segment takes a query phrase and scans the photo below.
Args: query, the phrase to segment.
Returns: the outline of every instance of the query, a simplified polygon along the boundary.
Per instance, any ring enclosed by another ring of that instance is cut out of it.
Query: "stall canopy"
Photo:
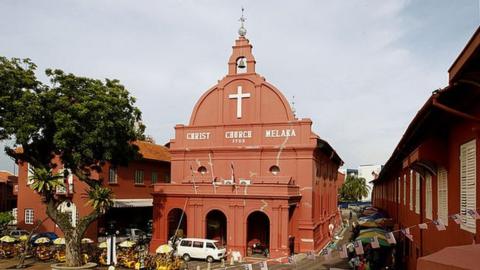
[[[435,253],[422,257],[417,260],[417,270],[428,270],[432,269],[439,270],[458,270],[463,269],[480,270],[480,265],[479,261],[480,255],[480,244],[471,245],[455,246],[447,247]]]

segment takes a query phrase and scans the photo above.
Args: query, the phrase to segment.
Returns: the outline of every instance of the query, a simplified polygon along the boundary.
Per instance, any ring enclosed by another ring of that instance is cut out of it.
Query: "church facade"
[[[297,119],[284,95],[255,71],[256,61],[242,25],[228,64],[228,74],[200,97],[194,108],[188,125],[175,125],[175,137],[170,141],[171,163],[171,183],[159,183],[154,186],[154,223],[151,250],[165,243],[174,235],[188,237],[216,239],[226,246],[227,251],[239,251],[244,257],[256,252],[252,245],[257,244],[268,249],[271,257],[285,256],[293,252],[319,251],[330,240],[329,225],[339,226],[340,219],[337,204],[337,191],[341,183],[337,181],[338,169],[343,163],[333,148],[312,131],[310,119]]]

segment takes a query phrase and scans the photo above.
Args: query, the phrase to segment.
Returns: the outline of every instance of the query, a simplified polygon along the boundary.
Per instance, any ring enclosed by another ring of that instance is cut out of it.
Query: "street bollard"
[[[209,261],[207,264],[207,270],[210,270],[211,268],[211,264]]]
[[[223,257],[221,260],[221,267],[225,267],[225,260]]]
[[[233,256],[231,256],[230,261],[230,265],[234,265],[234,260]]]
[[[202,270],[201,269],[199,265],[197,265],[196,269],[198,270]]]

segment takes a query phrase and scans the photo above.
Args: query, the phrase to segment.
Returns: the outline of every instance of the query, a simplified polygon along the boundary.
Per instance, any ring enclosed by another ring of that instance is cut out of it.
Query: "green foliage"
[[[0,232],[2,232],[10,222],[14,220],[14,216],[9,212],[8,211],[4,212],[0,212]]]
[[[360,178],[352,175],[348,175],[346,178],[345,182],[342,186],[339,191],[341,201],[351,202],[354,201],[359,201],[364,197],[368,196],[369,191],[370,187],[367,184],[365,179],[364,178]]]
[[[67,74],[60,70],[46,70],[46,75],[50,78],[51,85],[46,85],[36,80],[35,73],[36,65],[29,60],[11,59],[0,57],[0,140],[13,139],[16,146],[23,146],[23,154],[17,153],[10,148],[6,148],[7,154],[14,158],[29,162],[36,167],[52,168],[51,160],[54,155],[59,155],[64,166],[76,173],[78,168],[88,174],[93,165],[100,165],[104,161],[109,161],[114,164],[125,164],[138,155],[138,148],[130,142],[143,138],[144,127],[141,123],[141,112],[134,106],[135,100],[118,80],[107,80],[103,81]]]
[[[113,195],[113,191],[110,189],[105,187],[99,186],[95,186],[90,188],[87,192],[88,199],[87,204],[91,206],[98,211],[102,213],[105,213],[109,208],[113,206],[113,200],[112,202]]]
[[[88,226],[99,216],[112,206],[112,192],[107,188],[101,186],[101,179],[95,179],[91,176],[101,171],[102,165],[107,161],[115,165],[125,165],[131,160],[139,157],[138,147],[131,142],[144,139],[144,127],[141,121],[141,112],[135,105],[135,99],[118,80],[100,80],[76,76],[59,70],[45,70],[50,83],[45,85],[35,77],[36,65],[28,59],[6,58],[0,56],[0,140],[13,140],[14,146],[5,148],[7,155],[20,162],[27,162],[35,168],[31,187],[43,195],[47,214],[64,232],[67,243],[67,250],[80,250],[80,240]],[[89,187],[88,192],[89,202],[93,209],[91,213],[81,218],[74,229],[58,207],[67,198],[55,194],[56,187],[60,185],[61,175],[55,175],[57,164],[62,164],[66,172],[74,174],[80,181],[84,181]],[[67,253],[67,266],[79,266],[82,262],[81,258],[70,254],[77,254],[77,252]],[[74,241],[67,240],[72,237]]]
[[[33,182],[30,186],[31,188],[41,194],[51,194],[55,191],[57,187],[63,187],[64,185],[63,181],[64,177],[62,173],[54,174],[51,169],[41,168],[32,168],[31,171],[32,175],[29,180]]]

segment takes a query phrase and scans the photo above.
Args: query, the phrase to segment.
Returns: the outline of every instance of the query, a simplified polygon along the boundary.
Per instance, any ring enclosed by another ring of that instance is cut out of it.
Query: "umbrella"
[[[65,245],[65,238],[58,238],[54,240],[53,243],[53,244],[58,245]]]
[[[91,239],[89,238],[84,238],[80,241],[84,244],[90,244],[95,242]]]
[[[377,232],[367,232],[365,233],[360,235],[355,239],[357,240],[361,240],[363,244],[370,244],[371,242],[373,237],[376,236],[378,239],[380,246],[389,247],[390,245],[386,239],[384,235]]]
[[[156,253],[163,254],[169,253],[170,252],[174,249],[173,248],[166,244],[164,244],[160,246],[156,249]]]
[[[37,239],[33,242],[36,244],[41,244],[50,243],[50,239],[46,237],[41,237]]]
[[[121,247],[126,248],[130,248],[132,247],[137,243],[133,241],[126,240],[122,242],[118,245]]]
[[[358,223],[360,227],[367,227],[371,228],[378,227],[380,226],[375,222],[371,220],[360,220],[362,221],[358,221],[360,222]]]
[[[107,242],[105,241],[106,242],[102,242],[98,244],[98,247],[102,249],[108,248],[107,247]]]
[[[28,240],[28,236],[26,235],[21,235],[19,238],[20,241],[27,241]]]
[[[377,232],[384,235],[384,234],[389,233],[385,230],[380,228],[367,228],[369,229],[364,229],[360,230],[359,234],[365,233],[368,232]]]
[[[0,238],[0,241],[3,242],[8,243],[12,243],[16,241],[17,240],[13,237],[6,235],[8,236],[4,236]]]

